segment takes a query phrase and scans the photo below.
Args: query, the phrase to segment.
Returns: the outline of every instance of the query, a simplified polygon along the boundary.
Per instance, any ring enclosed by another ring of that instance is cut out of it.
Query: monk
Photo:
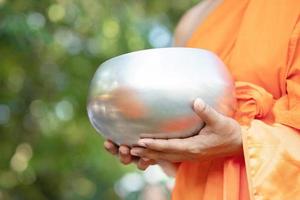
[[[145,169],[149,165],[161,160],[171,163],[177,163],[176,181],[172,196],[173,200],[270,200],[293,200],[300,199],[300,0],[205,0],[190,10],[182,19],[175,32],[175,41],[178,46],[184,46],[207,49],[214,52],[225,62],[235,82],[238,106],[232,119],[217,112],[206,104],[200,99],[196,99],[193,107],[195,111],[206,124],[196,136],[183,139],[141,139],[138,143],[140,147],[129,148],[125,146],[118,147],[110,141],[106,141],[104,145],[110,153],[120,153],[121,162],[126,164],[132,162],[132,156],[138,157],[137,166],[141,169]]]

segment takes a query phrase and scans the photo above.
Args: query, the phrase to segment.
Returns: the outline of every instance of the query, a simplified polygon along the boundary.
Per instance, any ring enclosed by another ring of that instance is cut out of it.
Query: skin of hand
[[[152,159],[138,157],[136,156],[132,156],[130,153],[130,147],[123,145],[118,146],[113,142],[109,140],[104,141],[104,146],[107,151],[113,155],[117,156],[119,158],[120,162],[126,165],[133,163],[141,170],[145,170],[151,165],[153,165],[158,164],[168,176],[173,177],[175,177],[178,164],[167,161],[163,161],[163,160],[156,161]]]
[[[125,145],[121,145],[119,146],[113,142],[109,140],[106,140],[104,143],[104,147],[107,151],[113,155],[117,156],[119,158],[120,162],[126,165],[133,163],[135,163],[137,167],[141,170],[145,170],[146,169],[151,165],[157,164],[156,161],[151,159],[134,156],[133,157],[130,153],[130,147],[129,147]]]
[[[149,138],[143,138],[138,141],[139,147],[134,147],[130,150],[130,154],[134,156],[145,158],[152,160],[163,160],[173,162],[200,160],[209,160],[220,157],[230,156],[242,153],[242,143],[241,128],[237,121],[229,117],[222,115],[208,105],[201,99],[196,99],[194,102],[193,108],[196,114],[204,121],[205,125],[197,134],[191,137],[180,139],[154,139],[155,133],[152,138],[150,133],[146,135],[151,137]]]

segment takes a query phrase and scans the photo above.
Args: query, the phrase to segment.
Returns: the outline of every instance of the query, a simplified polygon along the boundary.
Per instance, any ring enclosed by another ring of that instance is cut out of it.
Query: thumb
[[[198,98],[194,101],[193,108],[194,110],[197,115],[207,124],[214,124],[220,122],[220,121],[223,116],[214,109],[204,102],[202,99]]]

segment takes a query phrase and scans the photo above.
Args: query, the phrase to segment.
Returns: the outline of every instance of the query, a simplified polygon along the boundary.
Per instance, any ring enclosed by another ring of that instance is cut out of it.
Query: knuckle
[[[188,152],[194,154],[199,154],[201,152],[199,147],[197,145],[193,144],[191,145],[187,148],[187,150]]]

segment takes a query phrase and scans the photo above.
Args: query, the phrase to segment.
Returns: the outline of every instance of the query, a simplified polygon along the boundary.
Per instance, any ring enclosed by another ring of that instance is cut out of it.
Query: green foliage
[[[174,0],[170,1],[158,0],[59,0],[55,1],[47,0],[0,0],[0,199],[119,199],[114,190],[114,183],[125,173],[135,168],[120,166],[117,160],[105,153],[102,147],[103,140],[90,125],[86,112],[86,101],[89,83],[97,67],[106,59],[124,53],[141,49],[171,45],[170,34],[179,18],[187,8],[198,2],[197,0]]]

